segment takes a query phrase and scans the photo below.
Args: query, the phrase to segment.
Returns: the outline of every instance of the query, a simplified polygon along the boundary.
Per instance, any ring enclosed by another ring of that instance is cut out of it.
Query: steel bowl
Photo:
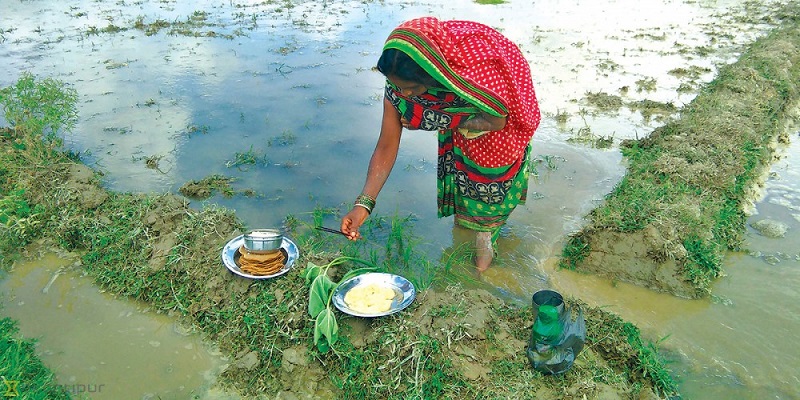
[[[252,252],[268,252],[280,250],[283,239],[283,235],[278,229],[255,229],[243,235],[243,244],[245,249]]]
[[[287,257],[283,269],[276,273],[271,275],[251,275],[242,271],[239,266],[237,261],[241,255],[241,249],[244,243],[243,235],[239,235],[231,240],[223,247],[221,254],[221,260],[225,267],[232,273],[241,277],[251,279],[260,280],[277,278],[287,273],[293,268],[300,255],[299,250],[295,243],[288,237],[284,236],[282,242],[281,251],[286,251]]]

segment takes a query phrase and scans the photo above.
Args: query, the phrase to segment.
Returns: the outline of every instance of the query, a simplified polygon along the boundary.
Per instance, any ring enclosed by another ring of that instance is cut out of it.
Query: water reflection
[[[761,256],[731,256],[725,269],[729,274],[714,287],[718,302],[689,302],[554,269],[546,262],[560,251],[565,235],[581,226],[583,216],[614,186],[624,171],[618,150],[593,150],[566,140],[584,134],[619,139],[646,137],[660,122],[627,109],[597,114],[584,100],[585,93],[603,92],[629,102],[647,99],[682,106],[695,96],[690,89],[715,76],[716,65],[732,62],[740,48],[767,29],[758,4],[737,0],[695,1],[510,1],[497,5],[482,5],[470,0],[376,1],[201,1],[73,2],[11,0],[0,2],[0,65],[2,86],[12,83],[21,71],[59,78],[74,86],[81,96],[79,125],[66,139],[70,148],[82,154],[86,162],[104,172],[107,187],[119,191],[174,192],[185,182],[218,173],[235,179],[235,190],[252,189],[256,196],[213,197],[209,202],[230,207],[251,227],[276,226],[285,216],[323,207],[347,207],[362,184],[379,125],[383,77],[371,70],[385,36],[401,21],[425,14],[446,18],[481,19],[520,44],[531,65],[544,120],[534,139],[534,155],[558,161],[553,169],[541,167],[539,176],[531,182],[528,204],[516,210],[498,244],[501,252],[496,267],[482,276],[475,276],[468,261],[457,266],[470,284],[487,287],[511,301],[527,302],[528,293],[549,285],[610,308],[640,325],[653,338],[671,335],[665,343],[682,359],[677,369],[689,398],[742,398],[753,392],[768,397],[798,397],[796,343],[789,338],[799,327],[796,260],[777,257],[777,265],[764,264],[765,256],[798,252],[798,146],[788,149],[789,157],[777,163],[755,218],[772,217],[792,225],[785,239],[767,240],[750,231],[749,248]],[[376,212],[382,215],[416,215],[415,230],[432,256],[446,258],[462,240],[453,232],[452,219],[435,219],[435,136],[419,132],[405,132],[395,169],[381,194]],[[197,11],[208,12],[207,21],[187,34],[171,34],[166,29],[152,36],[133,28],[136,20],[185,22]],[[229,167],[238,155],[259,155],[259,162],[239,168]],[[671,72],[682,67],[700,72],[692,81]],[[111,25],[128,28],[116,33],[100,32]],[[562,112],[568,119],[557,125],[553,117]],[[779,332],[793,348],[778,345]]]

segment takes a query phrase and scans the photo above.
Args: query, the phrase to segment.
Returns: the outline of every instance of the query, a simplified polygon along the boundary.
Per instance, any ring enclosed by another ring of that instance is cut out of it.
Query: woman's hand
[[[506,117],[496,117],[488,114],[488,113],[482,111],[472,118],[462,121],[458,127],[459,128],[475,132],[490,131],[498,131],[503,129],[506,124]]]
[[[342,218],[341,226],[340,228],[342,232],[346,234],[349,240],[355,241],[361,238],[359,231],[360,227],[367,218],[370,215],[364,207],[356,206]]]

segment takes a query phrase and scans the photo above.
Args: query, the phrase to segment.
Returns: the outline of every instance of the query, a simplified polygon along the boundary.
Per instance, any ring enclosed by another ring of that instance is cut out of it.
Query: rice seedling
[[[280,135],[270,138],[267,143],[269,147],[276,146],[289,146],[295,144],[297,140],[297,136],[290,130],[285,130]]]
[[[561,110],[557,110],[557,112],[554,117],[555,121],[559,124],[563,124],[562,125],[567,123],[569,119],[569,115],[570,114],[565,111]]]
[[[229,168],[237,168],[241,170],[246,170],[248,166],[268,165],[269,161],[266,155],[254,149],[253,144],[246,152],[235,152],[232,160],[226,161],[225,166]]]

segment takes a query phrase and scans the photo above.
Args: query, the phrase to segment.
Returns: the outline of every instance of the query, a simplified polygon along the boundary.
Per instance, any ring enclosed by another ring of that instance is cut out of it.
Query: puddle
[[[559,253],[565,236],[582,225],[582,217],[608,193],[624,172],[618,149],[594,150],[567,140],[586,129],[597,136],[618,140],[644,137],[660,124],[624,107],[620,112],[596,113],[583,99],[588,92],[620,96],[626,102],[649,100],[684,105],[695,96],[690,89],[716,76],[716,66],[735,61],[741,48],[768,28],[760,17],[761,8],[778,1],[718,0],[512,1],[486,6],[471,0],[289,2],[199,1],[188,3],[170,1],[105,2],[78,0],[65,7],[60,1],[0,1],[0,69],[62,79],[78,90],[80,121],[64,141],[92,167],[103,172],[106,186],[119,191],[176,193],[181,184],[217,173],[236,179],[235,190],[252,189],[257,196],[212,197],[208,202],[231,208],[252,227],[279,225],[284,216],[323,207],[348,206],[362,184],[378,132],[383,78],[371,70],[387,33],[402,20],[429,14],[445,19],[476,19],[498,28],[518,44],[531,64],[544,121],[534,137],[534,155],[555,157],[557,169],[540,169],[541,175],[531,181],[528,203],[516,210],[498,244],[501,254],[497,265],[479,281],[507,299],[527,303],[533,291],[551,286],[595,304],[606,306],[635,323],[653,340],[670,335],[663,345],[676,355],[675,374],[687,398],[798,398],[797,332],[800,328],[797,262],[779,255],[796,255],[800,242],[798,145],[786,151],[795,157],[780,162],[753,219],[771,217],[791,224],[786,238],[768,241],[751,232],[749,247],[757,256],[732,256],[725,260],[728,276],[717,282],[714,301],[686,301],[551,268],[546,261]],[[415,232],[425,239],[421,247],[435,259],[454,247],[453,220],[435,218],[436,147],[434,134],[404,133],[396,167],[382,191],[376,211],[379,215],[416,215]],[[72,367],[89,346],[76,339],[45,359],[62,356],[55,369],[66,382],[107,383],[106,390],[129,383],[128,369],[111,369],[109,360],[93,360],[74,371]],[[118,33],[88,34],[111,24],[130,27],[136,19],[182,21],[198,10],[206,11],[220,33],[243,32],[231,39],[145,33],[134,29]],[[25,293],[47,310],[68,304],[52,297],[60,285],[87,279],[66,274],[57,278],[46,297],[40,293],[57,267],[47,266],[24,274],[34,287]],[[124,312],[115,305],[105,321],[145,318],[151,332],[172,332],[172,323],[133,307]],[[182,395],[206,386],[203,373],[216,367],[210,365],[191,372],[172,370],[185,386],[162,389]],[[138,349],[165,354],[169,340],[139,340]],[[232,167],[238,154],[256,157],[256,163]],[[688,80],[670,72],[680,68],[699,72]],[[5,312],[19,312],[18,319],[29,318],[13,300]],[[51,325],[42,322],[21,322],[22,330]],[[16,72],[0,76],[3,86],[16,80]],[[182,341],[174,350],[193,357]],[[53,326],[27,336],[61,331]],[[568,114],[566,123],[555,123],[559,112]],[[83,324],[100,324],[87,314]],[[157,161],[158,168],[148,168],[147,159]],[[21,281],[18,270],[8,279]],[[185,376],[200,380],[191,386]]]
[[[58,383],[77,398],[106,399],[232,399],[237,398],[212,388],[217,374],[225,364],[225,360],[197,334],[177,323],[174,318],[148,311],[140,305],[116,298],[97,289],[88,277],[80,275],[79,267],[73,267],[74,259],[61,258],[56,253],[48,253],[37,259],[15,263],[13,271],[0,282],[1,314],[17,321],[21,334],[27,338],[37,338],[36,351],[44,363],[55,373]]]

